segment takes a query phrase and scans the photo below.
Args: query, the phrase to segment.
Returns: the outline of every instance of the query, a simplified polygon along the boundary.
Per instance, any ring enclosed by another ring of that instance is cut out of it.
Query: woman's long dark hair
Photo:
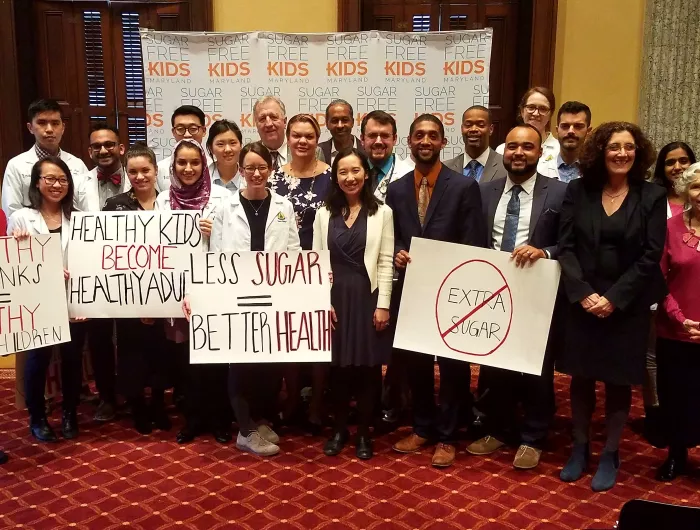
[[[657,183],[665,187],[667,191],[671,191],[673,187],[673,183],[667,178],[665,171],[665,163],[667,155],[672,151],[680,148],[685,151],[691,164],[696,163],[696,157],[692,149],[687,143],[680,141],[676,141],[668,144],[661,148],[659,152],[654,170],[653,180]]]
[[[368,159],[365,154],[353,147],[341,150],[337,155],[332,165],[332,184],[325,200],[325,206],[331,212],[331,216],[342,215],[347,219],[349,212],[349,206],[345,194],[339,186],[337,173],[339,161],[349,156],[356,156],[360,161],[366,176],[360,196],[360,201],[363,207],[367,209],[369,215],[376,213],[381,202],[374,196],[372,188],[373,184],[370,175],[370,167]]]
[[[60,207],[64,215],[69,219],[73,208],[74,184],[72,175],[70,170],[66,163],[57,156],[50,156],[36,162],[32,168],[28,193],[28,197],[31,209],[32,208],[40,211],[44,198],[39,189],[39,181],[41,177],[41,170],[44,164],[50,163],[60,168],[68,181],[68,189],[66,195],[60,202]]]
[[[589,135],[584,144],[580,160],[582,179],[587,188],[602,189],[607,182],[608,176],[605,161],[605,156],[607,144],[613,134],[621,132],[629,132],[634,138],[636,149],[634,162],[627,176],[629,184],[640,184],[645,180],[646,174],[655,159],[655,148],[637,125],[627,122],[607,122],[600,125]]]

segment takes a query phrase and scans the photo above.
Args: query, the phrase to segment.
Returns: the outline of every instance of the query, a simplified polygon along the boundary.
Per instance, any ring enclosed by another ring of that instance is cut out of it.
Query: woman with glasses
[[[316,152],[320,136],[320,127],[315,119],[307,114],[298,114],[290,119],[287,125],[286,136],[289,149],[291,153],[291,160],[274,173],[271,179],[271,189],[276,193],[290,200],[293,206],[302,249],[311,250],[313,242],[313,225],[317,210],[322,207],[331,185],[331,169],[329,165],[317,159]],[[323,364],[314,364],[310,367],[312,374],[312,397],[309,405],[308,418],[304,423],[307,430],[313,434],[320,434],[323,422],[322,404],[326,381],[327,366]],[[283,421],[288,422],[294,421],[299,414],[301,386],[301,367],[296,364],[290,364],[285,370],[287,400],[283,408]]]
[[[207,150],[213,161],[209,166],[209,171],[214,185],[222,186],[234,193],[241,187],[241,179],[239,167],[239,156],[242,146],[242,132],[235,122],[223,119],[214,122],[210,128],[206,146]]]
[[[39,234],[56,234],[60,238],[64,260],[64,278],[68,280],[68,272],[65,268],[67,243],[70,237],[70,219],[72,211],[74,184],[69,167],[58,157],[50,156],[37,162],[32,168],[28,195],[30,205],[14,212],[9,219],[8,231],[15,239],[22,240]],[[77,407],[79,403],[82,379],[82,348],[85,336],[84,331],[85,325],[75,323],[82,319],[74,319],[70,323],[71,341],[58,345],[61,356],[62,422],[61,432],[64,438],[71,439],[78,437]],[[25,400],[30,418],[30,432],[38,441],[55,443],[58,439],[47,419],[44,395],[47,371],[51,360],[53,348],[49,346],[28,351],[25,366]]]
[[[559,261],[562,268],[562,282],[569,301],[566,318],[566,343],[558,363],[558,369],[571,375],[571,401],[574,445],[572,455],[559,475],[564,482],[579,480],[588,465],[591,419],[596,403],[596,381],[604,382],[607,437],[591,487],[595,491],[604,491],[614,486],[620,465],[619,441],[630,410],[632,385],[641,385],[645,378],[645,363],[650,321],[650,306],[665,297],[666,288],[659,264],[664,246],[666,230],[666,190],[645,180],[645,174],[655,159],[654,149],[638,126],[624,122],[610,122],[598,126],[584,146],[581,158],[582,177],[569,183],[561,212]]]
[[[216,364],[189,364],[188,330],[187,323],[182,319],[175,319],[172,326],[166,326],[166,337],[176,344],[178,366],[184,378],[184,408],[185,424],[176,437],[177,443],[184,444],[192,441],[201,432],[211,432],[218,443],[226,443],[231,440],[230,423],[226,391],[226,368]],[[213,186],[208,169],[204,150],[200,144],[190,138],[179,141],[174,150],[173,161],[170,172],[170,189],[160,193],[156,200],[156,210],[180,210],[197,211],[201,213],[200,229],[204,239],[202,246],[202,251],[208,251],[214,217],[225,199],[230,196],[230,192],[221,186]]]
[[[543,164],[557,159],[560,149],[559,141],[550,131],[550,121],[555,108],[555,97],[552,91],[545,87],[532,87],[522,97],[517,110],[516,122],[528,124],[534,127],[540,132],[542,139],[542,153],[538,167],[538,172],[545,174],[546,169]],[[502,155],[506,144],[501,144],[495,150]]]
[[[687,210],[668,220],[666,244],[661,262],[661,269],[668,282],[669,294],[660,306],[657,321],[657,339],[658,385],[660,404],[669,447],[667,459],[657,472],[657,480],[671,481],[687,471],[688,449],[700,445],[700,387],[697,383],[700,379],[700,297],[698,293],[698,280],[700,276],[700,164],[694,163],[675,179],[676,194],[687,206]]]
[[[297,225],[292,204],[289,200],[268,189],[267,185],[273,162],[270,152],[260,141],[245,145],[241,152],[240,159],[246,186],[228,199],[216,213],[211,239],[210,251],[216,252],[277,251],[300,251]],[[266,402],[276,401],[277,388],[265,383],[280,380],[280,364],[256,363],[230,364],[229,369],[229,397],[239,428],[236,444],[238,449],[262,456],[270,456],[279,452],[279,436],[264,422]],[[186,318],[192,316],[189,303],[186,299],[183,308]],[[273,395],[264,395],[266,391]]]

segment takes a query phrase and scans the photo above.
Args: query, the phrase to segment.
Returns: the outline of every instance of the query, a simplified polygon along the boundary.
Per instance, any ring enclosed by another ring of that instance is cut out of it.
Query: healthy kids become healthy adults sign
[[[65,298],[62,252],[60,238],[57,234],[31,237],[20,241],[10,237],[0,237],[0,356],[62,343],[70,341],[68,313]]]
[[[195,253],[191,255],[188,296],[191,306],[190,335],[190,363],[318,362],[330,362],[332,322],[330,295],[330,265],[328,251],[285,252]]]
[[[537,375],[541,373],[560,276],[559,264],[555,261],[543,259],[525,268],[517,268],[509,253],[456,244],[413,238],[410,251],[411,261],[407,268],[394,343],[397,348],[477,363]]]
[[[201,252],[203,237],[199,229],[200,211],[179,212],[128,212],[74,213],[71,217],[68,263],[71,274],[67,285],[68,303],[71,316],[98,318],[181,317],[190,252]]]
[[[448,143],[442,154],[443,158],[450,159],[462,153],[461,114],[471,105],[489,105],[489,68],[492,40],[492,29],[470,31],[426,33],[369,32],[326,34],[286,34],[266,32],[236,33],[172,33],[140,30],[145,81],[148,142],[160,159],[170,156],[175,144],[171,131],[170,116],[177,107],[188,104],[198,106],[206,114],[208,127],[213,121],[224,118],[235,121],[242,128],[244,143],[259,139],[252,113],[255,102],[262,96],[277,96],[285,102],[288,118],[300,112],[311,114],[319,121],[326,137],[325,110],[330,101],[341,98],[353,105],[356,136],[363,116],[374,109],[385,110],[397,119],[399,142],[394,151],[402,158],[408,158],[407,138],[409,125],[418,114],[432,113],[441,119],[445,126]]]

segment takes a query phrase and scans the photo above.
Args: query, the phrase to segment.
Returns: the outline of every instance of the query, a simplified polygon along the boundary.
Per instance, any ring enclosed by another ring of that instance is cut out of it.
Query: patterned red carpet
[[[662,451],[652,448],[628,429],[624,436],[620,482],[610,493],[594,494],[590,489],[590,474],[574,485],[561,484],[557,475],[568,453],[566,388],[569,379],[557,376],[559,410],[549,450],[536,472],[518,472],[512,468],[513,450],[497,453],[493,459],[468,456],[461,445],[456,466],[444,471],[431,468],[429,450],[417,455],[397,455],[390,446],[405,433],[405,429],[375,440],[376,457],[368,463],[358,461],[349,446],[340,457],[330,458],[322,455],[323,438],[284,437],[281,455],[263,460],[203,437],[188,446],[177,446],[174,441],[177,424],[171,432],[142,436],[129,427],[128,419],[101,426],[90,422],[92,408],[86,404],[81,411],[81,436],[77,441],[38,445],[29,437],[25,413],[14,410],[14,380],[0,380],[0,445],[9,451],[11,460],[0,468],[0,528],[56,529],[61,528],[101,529],[118,528],[168,529],[172,528],[221,529],[502,529],[559,529],[612,528],[625,501],[635,497],[700,506],[697,479],[682,479],[669,486],[653,481],[653,472],[664,456]],[[634,418],[641,414],[639,396],[635,394]],[[600,440],[596,440],[593,451],[600,451]],[[59,414],[54,413],[52,420],[58,426]],[[600,416],[595,427],[601,431]]]

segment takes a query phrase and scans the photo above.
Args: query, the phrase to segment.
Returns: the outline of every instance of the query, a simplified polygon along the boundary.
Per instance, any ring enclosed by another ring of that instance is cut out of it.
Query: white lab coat
[[[85,193],[87,200],[88,208],[87,212],[96,212],[101,211],[104,207],[104,202],[100,200],[99,185],[99,180],[97,176],[97,166],[87,173],[85,188]],[[123,167],[121,168],[122,180],[118,194],[123,193],[132,188],[129,180]],[[106,197],[106,199],[111,197]]]
[[[214,219],[224,203],[226,199],[231,198],[231,192],[225,188],[220,186],[212,186],[210,193],[209,201],[202,212],[202,219]],[[166,211],[171,211],[170,200],[170,191],[166,190],[158,194],[155,205],[155,210]],[[209,238],[204,238],[202,247],[205,252],[209,250]]]
[[[33,145],[31,149],[11,159],[7,164],[2,185],[2,208],[8,218],[17,210],[29,205],[28,193],[32,168],[39,159]],[[89,205],[85,189],[88,171],[82,160],[65,151],[61,151],[61,158],[69,168],[74,182],[74,192],[73,203],[75,208],[82,211],[88,211]]]
[[[8,221],[7,233],[10,237],[15,229],[26,230],[30,236],[50,234],[48,227],[40,211],[30,207],[26,207],[15,211],[10,217]],[[67,249],[70,236],[70,219],[62,213],[62,222],[60,235],[64,268],[67,268]]]
[[[240,192],[231,195],[224,203],[215,216],[210,248],[211,252],[230,252],[251,251],[251,231],[249,223],[240,199]],[[292,203],[287,199],[271,191],[270,205],[266,221],[264,251],[297,251],[301,250],[297,224]]]
[[[386,200],[388,185],[402,177],[408,173],[412,172],[415,168],[415,163],[411,158],[401,159],[397,156],[394,163],[394,167],[389,172],[389,176],[385,177],[379,184],[375,190],[374,194],[376,198],[383,202]],[[390,180],[386,181],[387,177]]]

